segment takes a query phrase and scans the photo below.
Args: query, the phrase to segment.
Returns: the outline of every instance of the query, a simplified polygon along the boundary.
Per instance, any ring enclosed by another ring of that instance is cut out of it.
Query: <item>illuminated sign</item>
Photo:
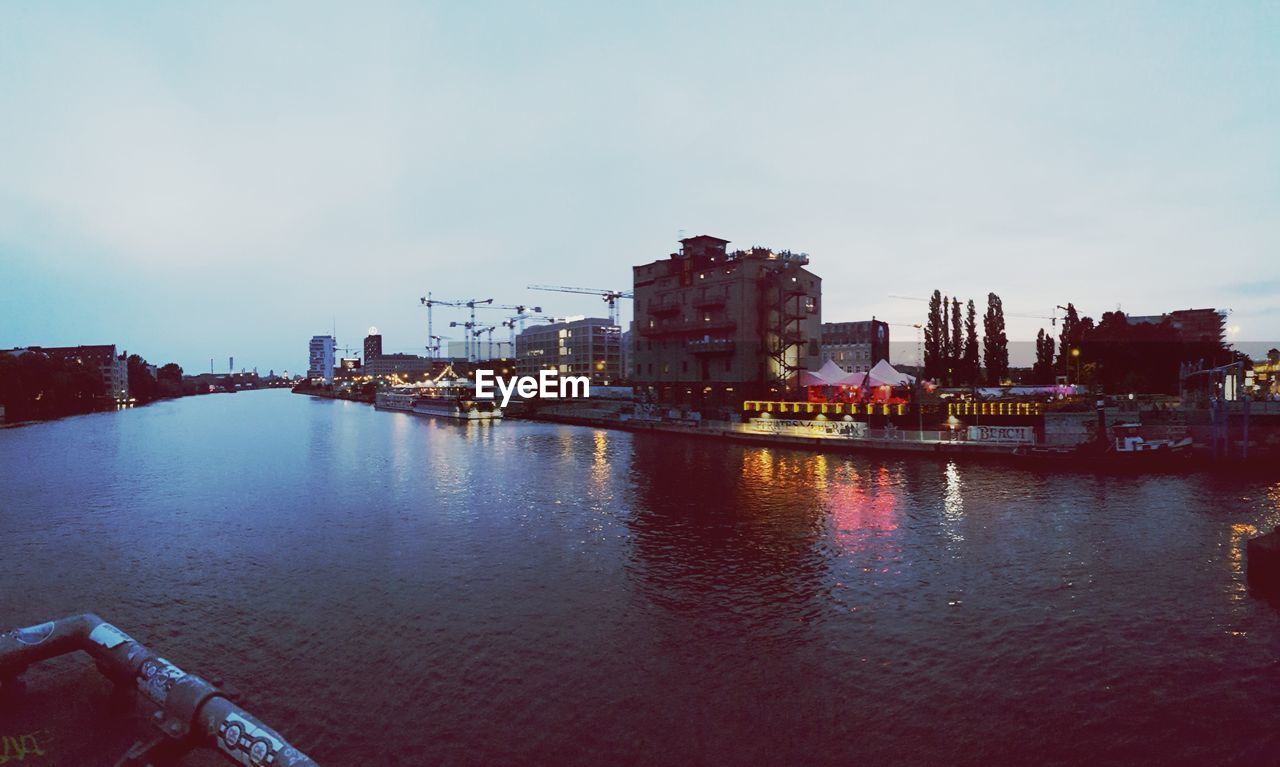
[[[1033,443],[1035,439],[1034,428],[1027,426],[978,426],[968,426],[968,441],[985,442]]]
[[[791,420],[764,418],[750,421],[747,425],[749,430],[763,433],[807,437],[847,439],[864,438],[867,433],[867,424],[862,422],[817,420]]]

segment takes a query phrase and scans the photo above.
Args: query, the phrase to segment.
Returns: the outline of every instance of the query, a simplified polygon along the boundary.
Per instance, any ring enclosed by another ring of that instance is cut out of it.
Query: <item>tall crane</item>
[[[493,303],[493,299],[471,299],[448,301],[432,299],[430,292],[427,297],[419,299],[428,308],[429,338],[434,337],[431,321],[431,306],[436,305],[459,307],[467,307],[470,311],[470,323],[462,326],[469,328],[476,327],[476,318],[475,311],[477,307]],[[471,361],[470,346],[468,341],[468,361]],[[460,323],[451,323],[449,327],[457,327]],[[428,350],[432,348],[429,341]]]
[[[631,290],[623,291],[604,289],[542,285],[530,285],[527,289],[545,291],[592,295],[596,295],[609,305],[609,318],[612,325],[618,325],[618,314],[617,301],[622,298],[633,299],[635,294]]]
[[[435,360],[439,352],[441,337],[434,335],[432,309],[435,305],[454,307],[465,306],[464,302],[439,300],[433,299],[430,291],[427,296],[420,298],[420,303],[427,308],[428,320],[428,344],[426,348],[430,359]]]
[[[449,327],[459,327],[463,328],[464,352],[468,362],[472,361],[472,330],[477,327],[477,323],[468,321],[462,322],[451,321]]]
[[[524,328],[524,321],[527,316],[527,312],[540,313],[544,310],[539,306],[515,305],[504,305],[492,304],[481,308],[510,310],[516,312],[516,316],[510,319],[518,321],[521,332]],[[501,323],[503,327],[510,327],[505,320]],[[512,333],[512,343],[514,349],[514,336],[515,332],[513,328]]]
[[[510,317],[502,322],[500,326],[510,328],[510,336],[511,352],[514,356],[515,350],[515,342],[518,326],[521,333],[525,330],[525,321],[533,321],[538,322],[543,321],[552,323],[565,321],[565,318],[545,316],[539,316],[524,314],[519,314]]]
[[[487,359],[493,360],[493,344],[492,335],[497,326],[492,325],[488,326],[476,327],[470,331],[472,336],[475,338],[476,361],[479,361],[479,337],[483,334],[488,333],[488,355]]]

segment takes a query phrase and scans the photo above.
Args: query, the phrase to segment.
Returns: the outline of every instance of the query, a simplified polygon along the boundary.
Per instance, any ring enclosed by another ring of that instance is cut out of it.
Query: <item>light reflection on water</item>
[[[542,424],[458,425],[277,392],[199,398],[0,432],[0,613],[11,626],[94,608],[184,665],[237,683],[266,718],[326,764],[635,763],[986,763],[1119,761],[1247,761],[1280,746],[1266,705],[1280,681],[1277,608],[1248,594],[1243,573],[1243,540],[1280,522],[1280,484],[1203,476],[1146,478],[1040,475],[992,465],[823,454]],[[100,747],[102,734],[65,724],[61,755]]]

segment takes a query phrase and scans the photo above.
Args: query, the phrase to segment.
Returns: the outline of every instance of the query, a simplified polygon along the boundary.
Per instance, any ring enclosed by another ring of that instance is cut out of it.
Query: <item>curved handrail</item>
[[[214,748],[230,760],[246,767],[318,767],[314,761],[227,697],[225,692],[197,675],[187,673],[93,613],[86,613],[0,634],[0,681],[15,678],[34,663],[80,650],[93,657],[101,671],[118,684],[135,686],[140,694],[160,709],[156,721],[162,733],[176,743]]]

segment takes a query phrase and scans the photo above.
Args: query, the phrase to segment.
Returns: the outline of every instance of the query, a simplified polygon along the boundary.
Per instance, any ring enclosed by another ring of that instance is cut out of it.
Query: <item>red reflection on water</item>
[[[889,470],[885,467],[870,471],[867,477],[860,476],[851,466],[837,467],[825,492],[826,505],[831,517],[836,540],[844,552],[864,551],[881,534],[894,531],[899,527],[898,488]]]

